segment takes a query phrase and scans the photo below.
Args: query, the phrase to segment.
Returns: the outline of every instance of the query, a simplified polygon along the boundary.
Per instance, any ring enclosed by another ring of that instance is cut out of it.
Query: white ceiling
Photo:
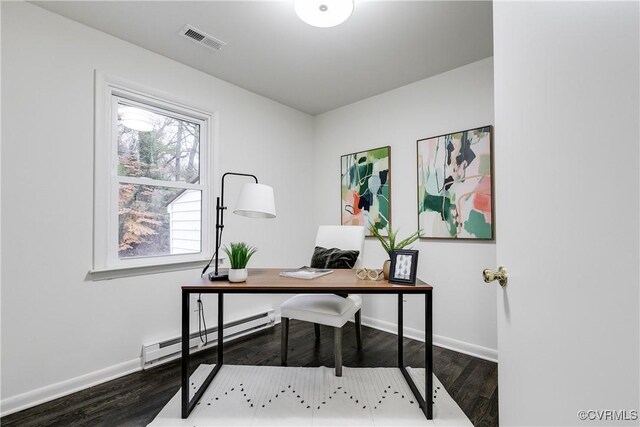
[[[307,113],[318,114],[447,71],[492,55],[492,4],[485,1],[378,1],[355,0],[354,14],[344,23],[334,28],[314,28],[300,21],[295,14],[292,0],[280,1],[34,1],[38,6],[100,30]],[[222,51],[216,52],[199,46],[178,34],[187,23],[229,44]]]

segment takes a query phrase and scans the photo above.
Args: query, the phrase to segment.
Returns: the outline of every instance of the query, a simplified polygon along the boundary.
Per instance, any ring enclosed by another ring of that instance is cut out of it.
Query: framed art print
[[[366,235],[371,235],[370,226],[376,227],[382,234],[386,233],[385,229],[391,220],[390,167],[390,146],[365,151],[341,156],[341,225],[355,225],[364,226],[366,230]]]
[[[418,227],[424,231],[423,238],[489,240],[494,238],[493,205],[492,126],[485,126],[478,128],[438,136],[417,141],[417,167]]]
[[[391,257],[391,261],[389,273],[389,283],[408,284],[415,285],[417,272],[418,260],[418,250],[393,250]]]

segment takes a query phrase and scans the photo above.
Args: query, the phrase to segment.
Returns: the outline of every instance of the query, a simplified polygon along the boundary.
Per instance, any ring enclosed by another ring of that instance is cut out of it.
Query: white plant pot
[[[242,282],[246,281],[246,280],[248,276],[248,271],[246,268],[240,269],[231,269],[230,267],[229,272],[229,282],[233,282],[235,283]]]

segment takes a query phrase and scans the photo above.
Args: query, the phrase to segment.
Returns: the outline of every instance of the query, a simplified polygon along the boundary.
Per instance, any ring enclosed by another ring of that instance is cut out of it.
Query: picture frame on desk
[[[409,250],[401,249],[392,251],[390,269],[388,282],[391,283],[409,285],[415,285],[416,281],[419,250]]]

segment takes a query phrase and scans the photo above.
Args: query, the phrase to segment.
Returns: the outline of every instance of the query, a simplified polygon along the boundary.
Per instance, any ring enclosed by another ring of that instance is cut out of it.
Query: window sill
[[[175,271],[195,269],[203,269],[210,258],[198,260],[174,262],[155,265],[135,266],[120,268],[115,268],[96,270],[90,270],[85,279],[92,281],[99,281],[130,277],[144,275],[155,274]],[[219,264],[222,264],[223,259],[219,259]]]

